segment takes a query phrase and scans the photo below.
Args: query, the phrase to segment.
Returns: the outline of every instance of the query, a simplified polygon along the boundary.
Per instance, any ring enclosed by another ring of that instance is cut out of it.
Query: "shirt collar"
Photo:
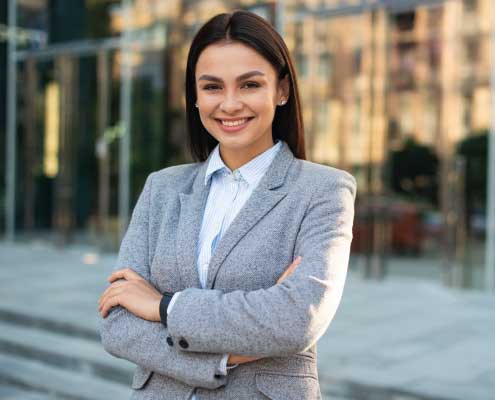
[[[282,145],[281,139],[277,141],[274,145],[245,164],[238,168],[239,171],[243,179],[247,182],[249,186],[256,184],[264,174]],[[216,172],[224,169],[229,172],[233,172],[224,164],[219,152],[219,144],[216,145],[211,154],[205,176],[205,185],[207,185],[209,180]]]

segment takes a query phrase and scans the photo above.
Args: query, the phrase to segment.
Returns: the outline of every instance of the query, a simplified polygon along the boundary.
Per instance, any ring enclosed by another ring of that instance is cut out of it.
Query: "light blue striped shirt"
[[[204,289],[207,279],[208,267],[213,251],[217,244],[264,175],[282,145],[279,140],[272,147],[232,172],[221,159],[218,144],[213,151],[205,175],[205,186],[210,178],[212,181],[204,213],[199,237],[197,253],[197,266],[200,282]]]
[[[277,141],[273,146],[237,169],[232,171],[226,166],[221,158],[218,145],[214,148],[210,157],[205,175],[205,186],[212,180],[204,212],[199,236],[197,252],[197,268],[202,289],[206,286],[209,262],[216,246],[228,228],[261,180],[282,145],[281,141]],[[220,374],[226,375],[228,355],[224,355],[218,370]],[[167,311],[169,313],[180,291],[173,296]],[[191,400],[199,400],[193,393]]]

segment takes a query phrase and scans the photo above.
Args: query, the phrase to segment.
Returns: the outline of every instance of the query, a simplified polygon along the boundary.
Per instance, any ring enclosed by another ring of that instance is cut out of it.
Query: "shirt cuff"
[[[230,354],[225,354],[222,359],[221,358],[220,364],[217,368],[217,374],[224,376],[226,376],[228,371],[229,370],[234,368],[238,366],[238,364],[227,366],[229,355]]]
[[[170,313],[174,304],[178,297],[178,295],[182,292],[176,292],[173,296],[169,303],[168,307],[167,308],[167,315],[170,315]]]

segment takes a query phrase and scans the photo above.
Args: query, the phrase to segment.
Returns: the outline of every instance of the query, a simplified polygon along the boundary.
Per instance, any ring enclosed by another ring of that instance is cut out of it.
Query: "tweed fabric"
[[[235,171],[230,171],[221,158],[218,144],[214,149],[209,159],[205,177],[205,187],[211,179],[210,189],[203,217],[199,238],[197,266],[201,285],[205,287],[208,273],[208,266],[214,249],[223,235],[260,181],[282,145],[280,141]]]
[[[151,174],[134,210],[130,225],[122,243],[116,268],[131,267],[147,279],[160,291],[182,291],[169,314],[167,330],[160,324],[141,320],[117,306],[99,326],[103,344],[110,353],[129,360],[138,365],[133,386],[135,399],[153,398],[188,399],[195,386],[198,399],[321,399],[316,366],[316,343],[326,330],[338,308],[346,278],[352,232],[356,187],[355,178],[343,171],[295,158],[284,142],[269,168],[218,244],[210,262],[205,289],[201,288],[196,262],[199,231],[210,185],[204,185],[207,162],[171,167]],[[260,360],[242,365],[230,371],[227,377],[215,377],[216,368],[224,353],[263,356]],[[275,283],[297,254],[302,256],[301,265],[281,284]],[[186,349],[166,344],[167,335],[175,344],[184,339],[189,345]],[[165,390],[158,392],[158,381]]]
[[[221,157],[218,144],[211,153],[205,175],[205,186],[211,183],[200,230],[197,252],[197,267],[201,287],[205,288],[208,272],[208,268],[211,257],[219,241],[262,178],[281,146],[281,141],[277,143],[237,169],[232,171],[225,165]],[[221,375],[227,375],[227,370],[236,366],[227,366],[229,354],[225,354],[218,369],[217,373]],[[181,292],[177,292],[168,307],[167,314],[172,309],[174,302]],[[199,400],[194,394],[190,400]]]

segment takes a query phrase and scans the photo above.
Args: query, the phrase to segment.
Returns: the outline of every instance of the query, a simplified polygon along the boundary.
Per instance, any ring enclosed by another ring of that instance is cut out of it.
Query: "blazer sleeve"
[[[246,292],[240,290],[224,293],[219,290],[205,290],[190,288],[182,291],[168,317],[168,329],[173,338],[181,338],[189,344],[180,351],[189,352],[203,352],[226,353],[266,357],[291,355],[312,347],[327,329],[336,312],[341,299],[347,272],[352,234],[356,188],[355,179],[349,174],[341,172],[338,178],[324,183],[314,191],[297,235],[294,256],[301,255],[302,261],[291,276],[269,288]]]
[[[176,346],[169,346],[166,341],[168,334],[167,329],[159,322],[152,322],[144,320],[136,316],[123,307],[118,306],[113,308],[105,319],[100,318],[99,328],[102,344],[107,352],[119,358],[126,359],[140,366],[183,382],[191,386],[214,389],[226,384],[226,378],[217,374],[217,369],[222,359],[223,354],[187,353],[178,351]],[[153,173],[148,178],[134,210],[128,229],[121,244],[118,258],[115,269],[130,267],[146,279],[150,281],[150,251],[148,243],[150,202]]]

